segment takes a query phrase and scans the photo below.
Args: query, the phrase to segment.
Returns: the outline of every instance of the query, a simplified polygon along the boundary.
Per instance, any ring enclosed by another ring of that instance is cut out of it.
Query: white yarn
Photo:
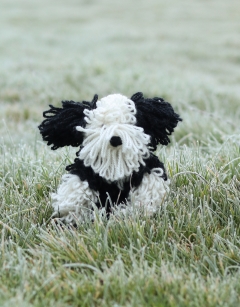
[[[162,203],[166,195],[169,191],[170,180],[164,181],[162,177],[163,173],[163,169],[159,168],[152,169],[150,174],[145,174],[141,183],[139,187],[131,191],[130,192],[130,200],[134,207],[137,208],[142,209],[146,215],[150,216],[155,213]]]
[[[135,126],[136,120],[135,116],[136,112],[135,104],[128,98],[119,94],[114,94],[106,97],[97,102],[97,108],[93,110],[85,110],[84,112],[86,116],[85,119],[87,124],[85,129],[78,125],[77,130],[85,133],[85,138],[83,143],[83,147],[80,152],[79,158],[84,161],[85,166],[91,166],[95,172],[108,181],[115,181],[131,175],[133,171],[138,171],[139,169],[140,163],[145,165],[144,160],[149,157],[149,151],[147,146],[150,140],[150,136],[144,133],[143,128]],[[122,141],[122,145],[114,147],[109,143],[112,136],[119,136]]]
[[[92,208],[97,201],[98,197],[98,193],[90,189],[87,181],[81,181],[77,175],[70,174],[66,174],[62,176],[62,183],[58,188],[57,193],[52,193],[52,205],[54,209],[53,217],[61,217],[62,220],[68,223],[90,217],[92,213]]]
[[[99,126],[117,123],[128,124],[135,124],[136,120],[135,113],[136,115],[136,110],[134,102],[125,96],[118,94],[114,94],[104,97],[96,103],[97,108],[91,111],[86,109],[83,113],[86,115],[85,120],[90,124],[94,123],[94,127]]]

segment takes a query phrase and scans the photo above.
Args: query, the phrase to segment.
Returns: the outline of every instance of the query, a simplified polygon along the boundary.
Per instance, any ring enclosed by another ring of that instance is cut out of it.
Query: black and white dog
[[[58,217],[66,223],[74,223],[93,216],[93,210],[95,206],[106,211],[107,216],[111,213],[112,206],[127,204],[142,208],[146,214],[150,215],[154,213],[161,204],[169,189],[169,183],[163,164],[152,152],[156,150],[158,144],[167,145],[170,141],[168,137],[174,130],[181,118],[174,111],[171,105],[160,98],[144,98],[142,93],[136,93],[130,99],[120,94],[112,94],[99,100],[96,94],[91,102],[85,101],[81,102],[67,101],[62,102],[62,109],[50,105],[50,109],[42,113],[45,119],[39,127],[43,139],[54,150],[66,146],[81,146],[74,163],[66,167],[68,174],[64,174],[60,185],[56,193],[52,194],[52,205],[54,209],[53,217]]]

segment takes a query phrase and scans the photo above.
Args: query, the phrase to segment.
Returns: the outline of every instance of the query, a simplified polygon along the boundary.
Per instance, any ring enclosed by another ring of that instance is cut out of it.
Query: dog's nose
[[[122,141],[120,137],[118,136],[112,136],[110,140],[110,144],[114,147],[116,147],[120,145],[122,145]]]

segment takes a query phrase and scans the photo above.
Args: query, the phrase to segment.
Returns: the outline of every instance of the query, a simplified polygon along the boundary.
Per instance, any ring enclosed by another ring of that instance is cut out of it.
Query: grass
[[[239,306],[240,296],[239,278],[240,250],[240,146],[239,120],[240,116],[239,99],[239,13],[240,5],[238,1],[156,1],[122,1],[116,4],[109,0],[98,1],[59,1],[1,0],[0,25],[3,30],[0,39],[0,209],[1,240],[0,245],[0,305],[4,307],[16,305],[20,307],[37,306],[161,306]],[[53,152],[41,140],[37,127],[42,120],[42,113],[50,103],[58,105],[63,99],[90,100],[96,92],[101,97],[116,91],[129,96],[140,90],[147,96],[161,96],[170,101],[184,120],[176,130],[168,147],[158,148],[157,154],[165,164],[171,181],[171,191],[160,211],[155,217],[149,218],[139,215],[129,218],[114,216],[107,220],[99,217],[95,223],[86,223],[77,229],[67,229],[53,223],[50,218],[52,212],[48,194],[56,189],[66,166],[74,159],[75,149],[63,149]]]

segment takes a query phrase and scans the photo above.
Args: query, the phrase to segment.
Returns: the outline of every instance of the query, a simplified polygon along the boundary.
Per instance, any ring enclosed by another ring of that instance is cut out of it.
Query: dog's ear
[[[131,97],[131,99],[135,104],[137,112],[136,117],[137,121],[136,125],[142,127],[145,133],[151,136],[150,146],[151,146],[153,150],[156,150],[158,144],[167,145],[170,141],[168,136],[172,134],[179,121],[183,121],[182,120],[179,115],[175,113],[171,105],[163,99],[158,97],[145,99],[142,93],[138,92]]]
[[[62,102],[62,108],[58,108],[51,105],[49,110],[43,112],[43,117],[46,118],[38,127],[42,136],[44,141],[47,141],[47,145],[52,145],[51,149],[55,150],[61,147],[68,146],[78,147],[83,141],[83,132],[76,131],[76,127],[79,126],[85,127],[86,123],[84,119],[85,116],[84,111],[86,109],[92,109],[96,108],[96,104],[98,97],[96,94],[91,102],[90,102],[82,101],[84,102],[65,101]]]

